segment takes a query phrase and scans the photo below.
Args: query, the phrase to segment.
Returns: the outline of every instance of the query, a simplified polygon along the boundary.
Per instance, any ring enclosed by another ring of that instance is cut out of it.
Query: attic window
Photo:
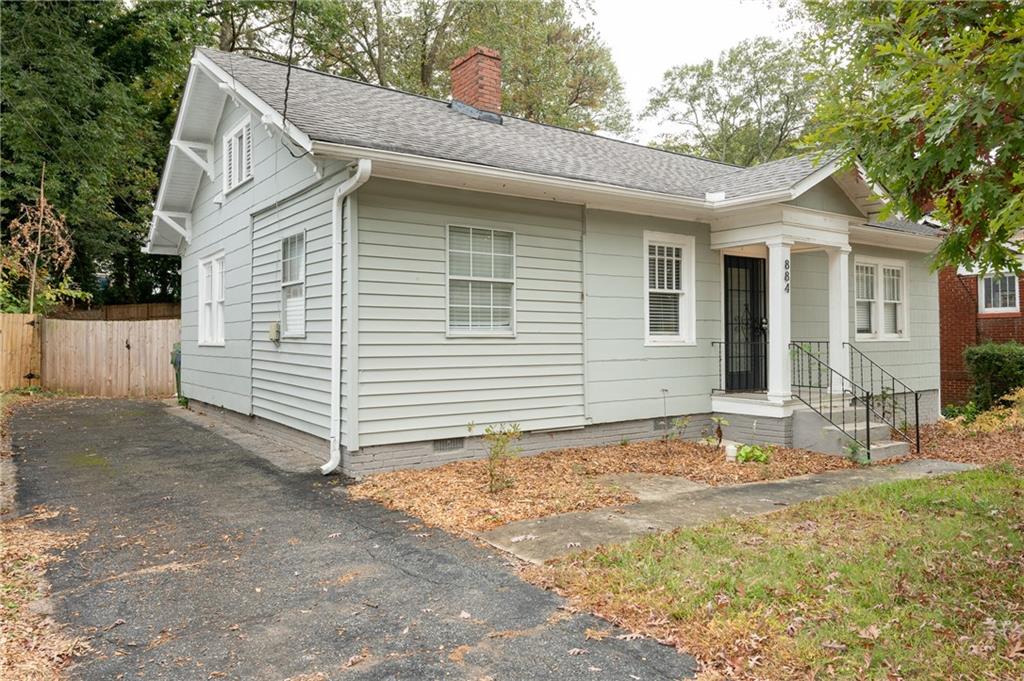
[[[224,189],[225,193],[230,192],[253,177],[252,168],[252,143],[251,122],[248,117],[242,121],[225,136],[223,142],[223,163]]]

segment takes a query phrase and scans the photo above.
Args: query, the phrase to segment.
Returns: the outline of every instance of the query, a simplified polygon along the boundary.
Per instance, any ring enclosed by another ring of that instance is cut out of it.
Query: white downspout
[[[330,371],[331,381],[330,404],[330,446],[328,462],[321,467],[321,472],[326,475],[335,470],[341,462],[340,427],[341,405],[341,347],[342,325],[341,315],[342,295],[342,250],[344,202],[347,197],[370,178],[372,170],[371,160],[361,159],[356,163],[355,172],[338,186],[333,194],[332,205],[331,326],[331,362]],[[356,314],[356,310],[350,309],[348,314]],[[349,380],[357,380],[353,377]]]

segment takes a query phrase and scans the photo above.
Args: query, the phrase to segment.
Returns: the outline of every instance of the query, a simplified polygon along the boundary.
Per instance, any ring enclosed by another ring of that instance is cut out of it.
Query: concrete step
[[[875,462],[895,457],[903,456],[910,453],[911,449],[911,445],[907,442],[902,440],[887,440],[876,443],[872,441],[871,452],[871,461]]]

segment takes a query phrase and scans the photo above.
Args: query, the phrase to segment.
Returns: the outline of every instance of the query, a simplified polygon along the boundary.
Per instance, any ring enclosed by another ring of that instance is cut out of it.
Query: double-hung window
[[[857,338],[861,340],[884,339],[900,339],[906,337],[906,263],[899,261],[858,259],[855,264],[855,322]]]
[[[514,335],[515,301],[515,237],[512,231],[451,225],[448,230],[448,333],[453,335],[472,334]]]
[[[645,317],[646,341],[647,345],[670,344],[689,344],[694,342],[695,335],[694,276],[694,238],[689,236],[654,232],[644,232]]]
[[[1018,278],[1013,274],[987,274],[980,280],[979,295],[979,313],[1011,313],[1019,311],[1018,286]]]
[[[198,342],[203,345],[223,345],[225,336],[224,327],[224,254],[220,253],[200,261],[199,266],[199,323]]]
[[[300,337],[305,335],[305,278],[304,233],[299,233],[287,237],[281,241],[281,332],[283,337]]]
[[[224,192],[228,193],[253,177],[252,164],[252,131],[251,120],[247,117],[230,131],[223,139],[223,160]]]

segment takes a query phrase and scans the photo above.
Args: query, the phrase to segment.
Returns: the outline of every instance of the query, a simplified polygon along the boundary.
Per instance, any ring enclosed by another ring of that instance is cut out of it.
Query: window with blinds
[[[867,265],[857,264],[855,268],[855,291],[856,301],[855,306],[856,328],[857,334],[869,334],[874,333],[875,327],[874,323],[875,279],[876,269],[874,265]]]
[[[203,345],[224,345],[224,255],[221,253],[199,261],[199,325],[198,342]]]
[[[692,238],[681,235],[645,233],[645,270],[646,286],[645,299],[646,335],[648,344],[693,342],[693,322],[689,315],[692,280],[693,244]]]
[[[1019,311],[1018,292],[1018,281],[1016,276],[1012,274],[991,274],[985,276],[982,281],[981,290],[979,298],[979,312],[1015,312]]]
[[[902,334],[902,305],[903,287],[902,283],[903,275],[903,268],[882,266],[882,272],[884,289],[882,309],[883,313],[882,330],[883,334],[892,335]]]
[[[901,338],[905,336],[906,263],[889,261],[875,261],[859,259],[855,266],[855,326],[858,339],[864,340]]]
[[[515,288],[515,239],[514,232],[472,227],[448,226],[448,332],[454,334],[514,334]]]
[[[300,337],[305,335],[305,306],[304,233],[299,233],[281,240],[281,336],[286,337]]]
[[[234,128],[224,137],[223,156],[224,167],[223,172],[225,193],[229,192],[252,178],[252,140],[251,121],[247,118]]]

